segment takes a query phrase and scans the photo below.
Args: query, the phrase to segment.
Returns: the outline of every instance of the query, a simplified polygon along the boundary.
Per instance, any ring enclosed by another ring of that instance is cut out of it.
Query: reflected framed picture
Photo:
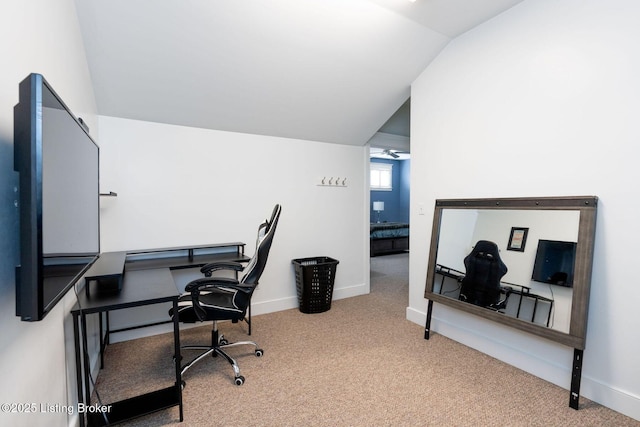
[[[523,227],[512,227],[508,243],[507,250],[515,251],[524,252],[525,248],[528,231],[530,229]]]

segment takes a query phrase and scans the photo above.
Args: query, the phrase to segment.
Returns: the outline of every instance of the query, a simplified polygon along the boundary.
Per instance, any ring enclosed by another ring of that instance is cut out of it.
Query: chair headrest
[[[264,225],[266,225],[266,228],[265,233],[268,233],[276,221],[276,224],[279,217],[281,209],[281,206],[278,204],[276,204],[273,209],[272,214],[270,219],[265,221]]]
[[[495,242],[483,240],[479,240],[473,248],[472,253],[480,253],[489,254],[495,257],[499,257],[499,251],[498,247]]]
[[[275,205],[271,218],[260,225],[258,231],[258,237],[256,243],[256,249],[254,255],[245,269],[245,273],[241,279],[241,283],[257,285],[260,277],[265,266],[275,231],[279,218],[281,210],[281,205]]]

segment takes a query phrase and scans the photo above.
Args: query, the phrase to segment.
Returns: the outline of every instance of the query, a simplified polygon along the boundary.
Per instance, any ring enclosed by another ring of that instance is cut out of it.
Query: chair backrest
[[[270,219],[261,224],[258,229],[258,234],[255,253],[244,270],[239,283],[250,285],[257,285],[261,275],[266,265],[267,260],[275,231],[277,226],[281,211],[281,207],[278,203],[274,208]]]
[[[486,305],[498,303],[500,294],[500,280],[507,273],[508,269],[500,257],[498,248],[495,243],[490,241],[480,240],[476,244],[470,254],[465,257],[464,262],[466,272],[462,282],[462,288],[461,292],[464,293],[468,301],[478,305]]]

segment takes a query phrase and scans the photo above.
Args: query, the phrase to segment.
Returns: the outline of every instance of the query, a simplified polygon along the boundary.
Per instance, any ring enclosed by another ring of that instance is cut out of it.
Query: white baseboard
[[[165,333],[173,332],[173,326],[170,322],[166,324],[157,325],[114,333],[110,336],[110,342],[113,343],[135,339]],[[252,316],[298,308],[298,302],[297,295],[283,298],[266,301],[260,301],[252,303]],[[368,290],[365,284],[361,284],[339,288],[335,288],[333,292],[333,300],[337,300],[350,297],[366,294]],[[182,324],[181,328],[185,328],[195,326],[201,326],[200,324],[190,325]]]
[[[296,308],[299,306],[297,296],[292,296],[275,300],[256,302],[252,304],[252,314],[256,315],[260,314],[264,314],[286,310]],[[339,288],[335,288],[333,291],[332,300],[337,300],[365,294],[369,292],[365,284],[360,284],[351,286]]]
[[[424,326],[426,321],[426,313],[418,311],[411,307],[407,307],[406,310],[406,319],[414,323]]]
[[[369,290],[366,284],[361,284],[340,288],[334,288],[333,299],[342,299],[362,295],[368,294]]]
[[[436,316],[432,316],[431,330],[442,335],[475,349],[522,370],[566,389],[567,389],[567,406],[569,401],[568,393],[571,376],[571,366],[560,366],[557,362],[534,356],[520,349],[509,346],[488,336],[483,336],[454,324],[444,321]],[[640,397],[618,389],[591,377],[583,369],[580,391],[581,396],[598,403],[620,413],[640,421]],[[426,320],[426,313],[407,306],[406,313],[406,319],[424,327]],[[588,349],[584,354],[588,358]],[[572,353],[572,348],[567,350]]]

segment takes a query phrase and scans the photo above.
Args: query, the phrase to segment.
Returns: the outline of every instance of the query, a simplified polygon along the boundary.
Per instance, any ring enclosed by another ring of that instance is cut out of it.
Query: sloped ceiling
[[[522,0],[418,0],[414,3],[404,0],[75,0],[99,111],[103,115],[204,128],[363,146],[410,96],[410,84],[451,39],[514,5]]]

